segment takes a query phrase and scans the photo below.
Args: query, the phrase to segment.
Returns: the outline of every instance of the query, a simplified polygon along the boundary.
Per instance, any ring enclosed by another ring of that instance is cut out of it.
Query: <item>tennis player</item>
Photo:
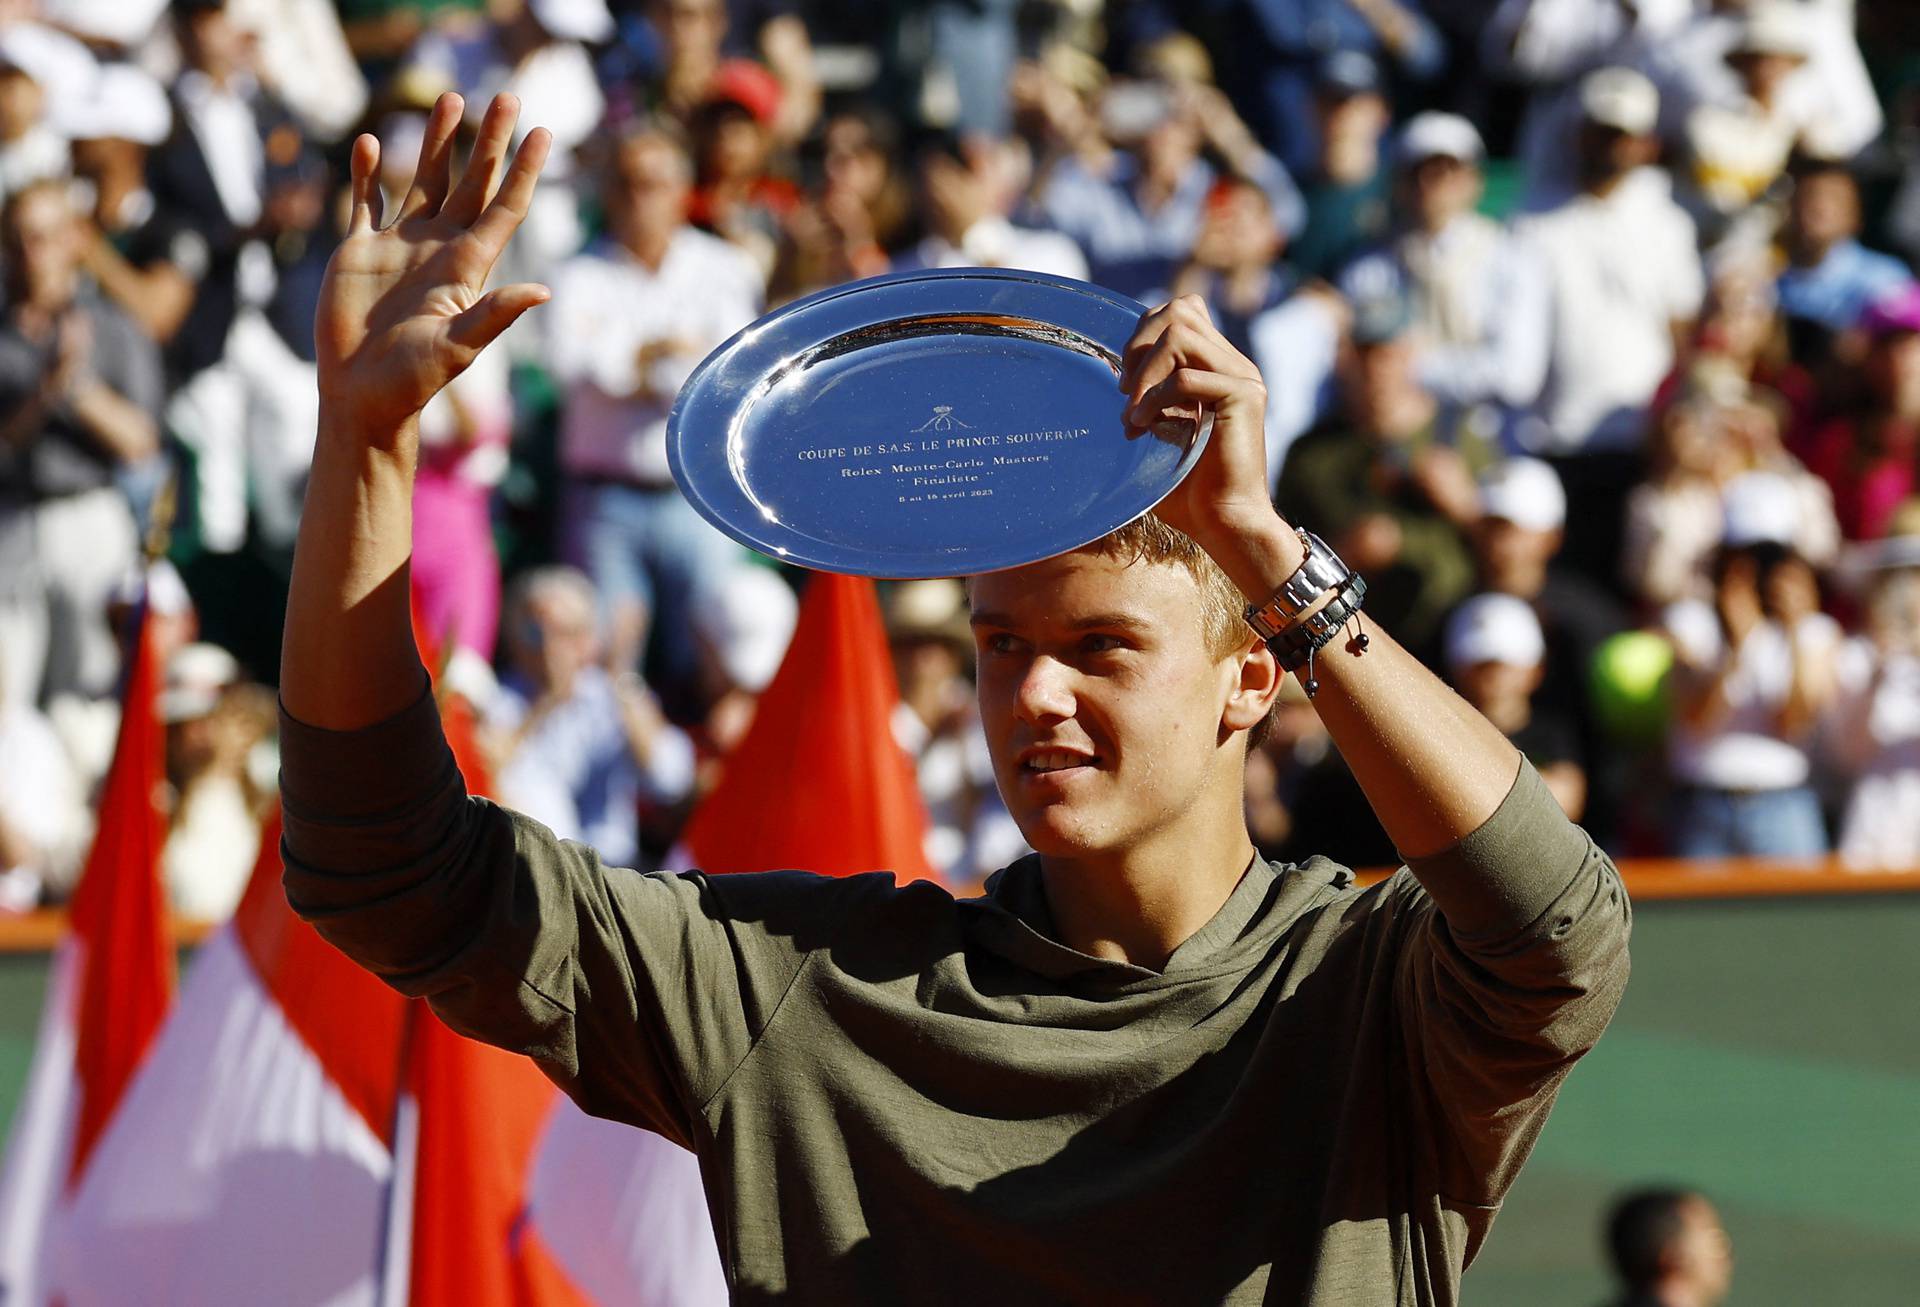
[[[1036,854],[1000,871],[973,900],[886,876],[646,874],[603,866],[593,851],[465,792],[441,733],[408,622],[409,502],[420,408],[545,290],[482,286],[531,199],[549,138],[533,130],[507,165],[516,105],[496,99],[461,178],[449,161],[461,102],[449,95],[434,108],[412,192],[382,227],[374,140],[353,146],[351,230],[330,265],[318,319],[321,424],[287,612],[282,673],[286,888],[293,905],[341,949],[461,1031],[531,1057],[588,1111],[660,1133],[695,1151],[736,1302],[828,1304],[1451,1304],[1570,1067],[1598,1039],[1626,984],[1629,906],[1615,870],[1502,736],[1379,630],[1357,619],[1364,582],[1277,516],[1267,497],[1261,379],[1188,299],[1145,313],[1123,361],[1131,422],[1209,407],[1215,422],[1206,456],[1154,516],[1070,555],[970,580],[981,706],[1000,789]],[[1325,858],[1290,867],[1259,860],[1241,814],[1244,757],[1290,669],[1312,684],[1315,706],[1408,865],[1368,890]]]

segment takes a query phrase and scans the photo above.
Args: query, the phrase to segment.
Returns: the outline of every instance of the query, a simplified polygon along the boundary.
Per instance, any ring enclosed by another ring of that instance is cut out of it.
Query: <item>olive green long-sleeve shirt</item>
[[[469,1035],[529,1055],[588,1111],[656,1131],[696,1151],[736,1303],[907,1304],[1451,1304],[1571,1065],[1599,1037],[1626,983],[1629,906],[1615,870],[1526,767],[1496,815],[1456,847],[1363,891],[1335,864],[1253,865],[1215,917],[1155,971],[1079,953],[1054,940],[1036,862],[1012,864],[975,900],[884,876],[642,874],[603,866],[591,850],[465,792],[428,700],[364,732],[329,733],[283,719],[286,887],[293,906],[347,953]]]

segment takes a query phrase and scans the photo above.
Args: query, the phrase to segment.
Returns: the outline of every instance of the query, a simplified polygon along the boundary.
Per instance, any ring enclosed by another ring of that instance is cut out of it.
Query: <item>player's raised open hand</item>
[[[328,265],[315,320],[321,403],[345,426],[374,441],[389,439],[520,314],[549,297],[545,286],[519,283],[486,291],[487,277],[528,208],[551,138],[543,128],[529,133],[502,174],[519,107],[513,96],[497,96],[488,108],[469,162],[456,184],[453,175],[454,138],[465,106],[458,94],[441,95],[430,116],[411,188],[392,221],[382,226],[378,140],[365,134],[355,141],[351,154],[352,208],[349,231]]]

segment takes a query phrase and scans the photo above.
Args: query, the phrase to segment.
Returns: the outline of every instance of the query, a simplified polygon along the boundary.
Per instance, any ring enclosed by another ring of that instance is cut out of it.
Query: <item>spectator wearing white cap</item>
[[[1424,112],[1407,121],[1393,145],[1395,227],[1389,237],[1348,264],[1339,277],[1340,288],[1352,301],[1368,298],[1395,284],[1410,298],[1418,340],[1421,381],[1437,396],[1464,409],[1483,404],[1502,407],[1529,403],[1538,394],[1546,364],[1549,302],[1545,277],[1503,227],[1476,210],[1484,189],[1482,139],[1469,120],[1449,113]]]
[[[569,567],[544,567],[522,574],[508,594],[505,617],[508,670],[492,702],[483,705],[483,743],[489,751],[500,799],[541,820],[564,837],[591,842],[609,841],[631,860],[639,854],[639,804],[678,802],[690,789],[694,773],[693,748],[685,735],[664,720],[654,698],[636,675],[610,676],[599,662],[602,646],[596,596],[587,577]]]
[[[1522,164],[1529,197],[1535,200],[1560,194],[1576,186],[1571,149],[1582,116],[1578,84],[1587,73],[1609,66],[1647,68],[1663,41],[1686,24],[1694,0],[1639,0],[1631,5],[1612,0],[1501,0],[1491,19],[1481,29],[1480,56],[1486,68],[1530,89],[1515,151]]]
[[[1826,852],[1828,843],[1818,798],[1812,788],[1809,748],[1815,725],[1835,691],[1835,662],[1842,636],[1836,623],[1819,610],[1819,590],[1813,571],[1791,548],[1798,502],[1792,485],[1770,473],[1748,473],[1730,482],[1723,493],[1722,538],[1714,567],[1712,600],[1683,600],[1667,608],[1661,623],[1675,649],[1674,724],[1669,741],[1669,769],[1677,791],[1669,844],[1682,857],[1764,856],[1809,857]]]
[[[262,818],[273,769],[265,768],[267,785],[261,784],[252,765],[256,749],[270,732],[274,711],[271,692],[244,682],[239,664],[224,648],[198,642],[181,648],[169,659],[157,710],[166,727],[166,763],[173,799],[161,862],[163,883],[172,910],[191,920],[220,921],[230,916],[244,892],[258,854]]]
[[[149,74],[131,64],[103,63],[87,95],[75,97],[72,155],[75,176],[91,190],[93,235],[86,245],[86,267],[107,295],[162,347],[171,340],[194,302],[195,280],[206,271],[207,244],[185,217],[159,204],[147,180],[149,153],[168,139],[173,127],[173,110],[163,86]]]
[[[1468,702],[1497,726],[1537,769],[1570,819],[1580,821],[1586,804],[1587,782],[1576,724],[1536,700],[1546,674],[1546,642],[1537,616],[1529,603],[1510,595],[1484,592],[1465,601],[1447,618],[1443,646],[1447,678]]]
[[[1521,220],[1516,230],[1545,274],[1549,297],[1547,363],[1540,395],[1515,423],[1513,439],[1525,451],[1554,460],[1566,486],[1586,507],[1569,532],[1568,560],[1599,577],[1614,572],[1625,496],[1640,474],[1639,457],[1652,399],[1675,362],[1677,341],[1685,339],[1704,299],[1705,281],[1692,219],[1674,202],[1667,174],[1655,166],[1659,96],[1650,80],[1627,68],[1607,68],[1588,75],[1579,87],[1583,117],[1577,148],[1581,190],[1561,204]]]
[[[1478,590],[1510,595],[1529,603],[1540,623],[1546,643],[1546,672],[1536,701],[1558,718],[1572,722],[1589,766],[1585,822],[1599,840],[1608,840],[1621,778],[1604,767],[1588,688],[1589,674],[1597,649],[1627,626],[1627,615],[1611,593],[1560,559],[1568,516],[1568,496],[1553,467],[1535,458],[1515,457],[1493,465],[1480,478],[1479,518],[1470,535]]]

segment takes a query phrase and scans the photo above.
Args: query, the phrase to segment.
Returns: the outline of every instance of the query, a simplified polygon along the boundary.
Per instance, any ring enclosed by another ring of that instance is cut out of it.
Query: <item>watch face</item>
[[[668,449],[674,477],[694,508],[733,538],[783,561],[829,571],[895,578],[973,574],[1030,563],[1086,544],[1148,511],[1183,478],[1203,451],[1212,418],[1131,431],[1122,420],[1126,399],[1117,386],[1120,356],[1144,309],[1137,302],[1083,282],[997,268],[896,274],[831,289],[777,310],[735,335],[702,363],[682,390],[669,420]]]

